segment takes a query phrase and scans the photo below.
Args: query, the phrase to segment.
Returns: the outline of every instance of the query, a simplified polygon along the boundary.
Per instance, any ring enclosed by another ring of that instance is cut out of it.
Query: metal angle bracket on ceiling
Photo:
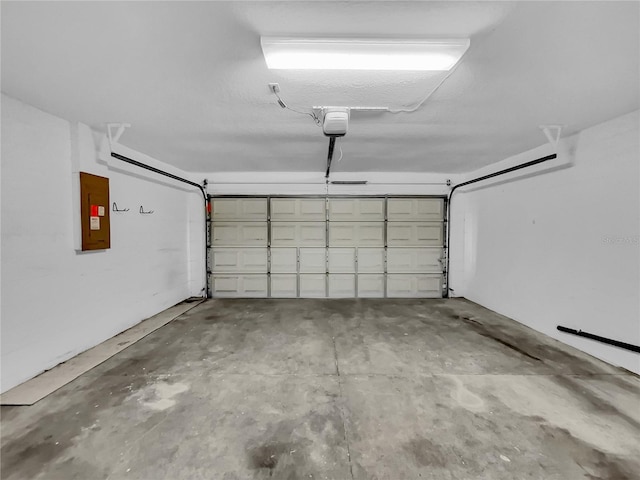
[[[540,125],[539,127],[542,131],[546,137],[549,143],[556,149],[557,148],[564,125],[556,124],[552,124],[548,125]]]
[[[125,129],[131,127],[131,124],[127,123],[109,123],[105,126],[107,126],[107,133],[109,141],[110,147],[114,143],[118,142],[124,132]],[[112,129],[117,128],[116,134],[113,134]]]

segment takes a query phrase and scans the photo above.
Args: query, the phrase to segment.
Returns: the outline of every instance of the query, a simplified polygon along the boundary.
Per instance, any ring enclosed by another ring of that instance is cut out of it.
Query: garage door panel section
[[[214,198],[212,202],[212,217],[213,221],[236,221],[240,222],[251,221],[267,221],[267,198]]]
[[[327,257],[326,249],[318,247],[314,248],[307,248],[299,248],[299,269],[300,273],[326,273],[326,255]]]
[[[387,252],[387,271],[390,273],[438,273],[442,272],[442,248],[400,248],[389,248]]]
[[[355,273],[356,269],[356,248],[328,248],[328,269],[329,273]]]
[[[389,198],[387,206],[387,217],[388,221],[435,221],[442,222],[444,215],[444,200],[437,198]]]
[[[424,222],[420,223],[404,222],[389,222],[387,225],[387,241],[389,247],[396,246],[443,246],[443,224],[440,222]]]
[[[293,298],[297,297],[297,274],[273,274],[270,276],[271,286],[271,297],[276,298]]]
[[[270,249],[271,257],[271,273],[297,273],[297,248],[293,247],[275,247]]]
[[[300,274],[299,277],[300,293],[300,297],[305,298],[322,298],[326,297],[326,274]]]
[[[268,266],[267,263],[267,248],[224,248],[219,247],[212,249],[211,259],[213,272],[223,272],[228,273],[232,272],[241,273],[267,273]]]
[[[337,199],[329,199],[328,212],[329,221],[384,221],[384,198],[339,198]]]
[[[214,222],[213,227],[212,242],[213,246],[230,246],[234,247],[241,246],[267,246],[267,222],[244,223],[232,222]]]
[[[271,246],[293,246],[297,247],[310,246],[325,246],[326,242],[326,227],[325,222],[271,222]]]
[[[326,202],[324,198],[272,198],[270,208],[270,217],[272,221],[324,221],[326,214]]]
[[[213,296],[217,298],[266,298],[268,293],[267,284],[267,275],[219,275],[215,274],[212,283]]]
[[[358,274],[357,279],[357,296],[360,298],[383,298],[385,293],[385,274]]]
[[[356,222],[352,223],[344,222],[337,222],[333,223],[329,222],[329,247],[376,246],[384,246],[384,222]]]
[[[385,248],[369,248],[365,247],[363,248],[358,248],[357,255],[357,269],[358,273],[384,273],[385,263]]]
[[[429,275],[409,274],[387,274],[387,297],[392,298],[442,298],[442,275],[436,274]]]
[[[351,274],[329,274],[329,283],[328,281],[329,289],[328,296],[331,298],[354,298],[356,295],[356,288],[355,275]]]

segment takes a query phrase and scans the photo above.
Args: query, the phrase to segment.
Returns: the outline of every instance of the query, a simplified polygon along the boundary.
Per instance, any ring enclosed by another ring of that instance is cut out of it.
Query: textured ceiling
[[[640,62],[640,2],[269,2],[2,2],[2,91],[52,113],[102,129],[108,121],[134,124],[121,138],[123,144],[188,171],[324,171],[328,141],[309,117],[280,109],[265,84],[279,81],[284,101],[300,110],[315,105],[354,105],[398,107],[415,103],[439,82],[442,74],[405,72],[268,71],[260,49],[260,35],[367,37],[471,37],[471,47],[458,67],[417,113],[353,113],[348,136],[337,141],[345,156],[333,171],[412,171],[453,173],[471,171],[546,142],[537,125],[561,123],[567,134],[639,108]]]

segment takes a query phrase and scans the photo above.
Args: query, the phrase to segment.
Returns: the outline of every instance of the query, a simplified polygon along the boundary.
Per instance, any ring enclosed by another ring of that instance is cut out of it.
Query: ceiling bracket
[[[554,148],[556,151],[560,139],[561,133],[565,125],[555,124],[551,124],[549,125],[540,125],[539,127],[542,131],[546,137],[548,141]]]
[[[107,123],[107,131],[110,147],[111,147],[113,143],[117,143],[123,134],[125,129],[131,127],[131,124],[127,123]],[[113,135],[112,129],[117,127],[117,131]]]

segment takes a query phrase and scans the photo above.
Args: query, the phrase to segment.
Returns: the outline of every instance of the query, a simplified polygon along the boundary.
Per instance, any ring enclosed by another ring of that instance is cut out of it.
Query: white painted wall
[[[2,95],[1,258],[2,301],[1,306],[1,392],[6,390],[132,326],[140,321],[200,292],[203,285],[203,201],[199,191],[110,158],[105,148],[104,138],[82,124],[74,124]],[[77,250],[79,213],[76,185],[78,170],[109,177],[111,201],[131,211],[111,214],[111,249],[84,253]],[[137,152],[118,145],[117,152],[183,175],[183,173]],[[139,215],[140,204],[156,213],[148,216]]]
[[[500,179],[483,183],[481,187],[467,187],[464,193],[456,193],[452,205],[452,234],[456,243],[452,243],[451,286],[456,293],[613,364],[640,373],[640,355],[557,331],[556,326],[561,325],[640,345],[640,139],[639,111],[631,113],[585,130],[561,142],[558,160],[551,165],[561,167],[556,169],[541,165],[534,168],[534,173],[522,171]],[[548,145],[511,158],[491,168],[469,174],[469,178],[537,158],[550,152]]]

